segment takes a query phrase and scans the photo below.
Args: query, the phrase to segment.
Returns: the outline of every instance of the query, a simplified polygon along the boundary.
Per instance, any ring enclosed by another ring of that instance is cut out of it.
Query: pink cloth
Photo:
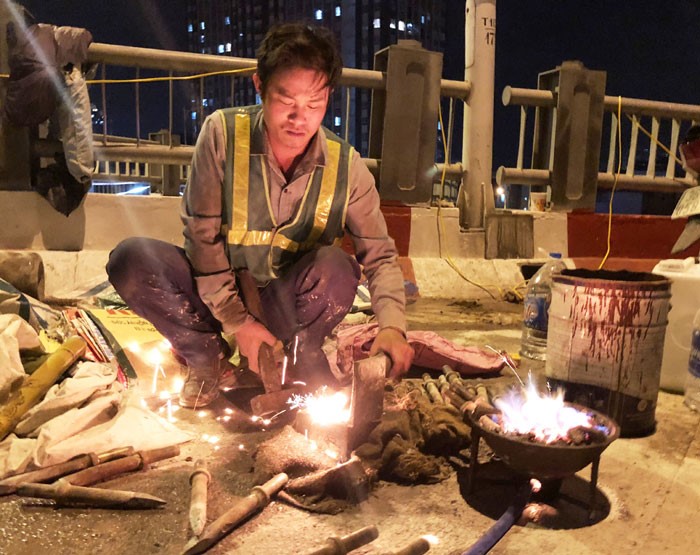
[[[409,344],[414,348],[415,354],[413,366],[439,370],[446,364],[462,375],[498,373],[504,365],[503,358],[494,352],[485,350],[474,346],[459,346],[431,331],[409,331],[407,335]],[[337,334],[337,350],[326,351],[331,367],[337,377],[346,379],[351,374],[354,361],[368,358],[372,341],[378,333],[377,323],[356,325],[340,329]]]

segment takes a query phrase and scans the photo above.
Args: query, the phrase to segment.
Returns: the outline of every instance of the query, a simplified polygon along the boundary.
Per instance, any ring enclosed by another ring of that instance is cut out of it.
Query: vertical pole
[[[468,100],[464,105],[463,148],[462,156],[463,166],[465,171],[458,198],[461,228],[479,229],[484,227],[484,216],[495,209],[492,191],[492,160],[495,62],[496,0],[467,0],[465,4],[465,80],[471,83],[471,91]]]
[[[25,127],[16,127],[6,120],[0,112],[0,190],[31,190],[31,172],[32,160],[30,154],[30,136],[29,129]],[[8,26],[12,26],[14,33],[19,34],[24,33],[25,23],[22,17],[22,7],[12,2],[0,1],[0,74],[9,74],[9,66],[7,36]],[[0,108],[5,99],[7,82],[5,78],[0,78]]]

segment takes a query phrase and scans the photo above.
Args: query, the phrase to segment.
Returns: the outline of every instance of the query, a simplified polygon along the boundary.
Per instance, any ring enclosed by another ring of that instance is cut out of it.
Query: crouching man
[[[129,238],[118,245],[111,254],[106,270],[115,289],[135,312],[150,321],[171,343],[175,351],[187,364],[187,377],[180,395],[180,405],[190,408],[206,406],[218,396],[219,387],[235,387],[243,372],[229,364],[230,349],[222,334],[232,334],[254,373],[257,369],[260,344],[282,342],[288,351],[295,348],[295,366],[289,370],[292,379],[305,381],[310,387],[337,384],[320,346],[351,308],[362,267],[367,278],[379,329],[370,353],[384,352],[391,358],[391,376],[399,378],[409,369],[414,353],[406,340],[404,288],[395,245],[388,235],[373,178],[353,147],[320,125],[343,66],[330,30],[298,24],[282,24],[271,29],[260,44],[254,82],[263,104],[217,110],[206,119],[198,138],[181,209],[185,240],[183,248],[150,238]],[[244,269],[254,277],[264,313],[259,321],[249,313],[236,281]],[[345,232],[353,240],[355,256],[349,255],[335,245]]]

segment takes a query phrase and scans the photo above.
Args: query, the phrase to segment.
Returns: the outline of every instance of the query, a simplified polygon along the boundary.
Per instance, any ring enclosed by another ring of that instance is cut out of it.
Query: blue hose
[[[519,519],[525,507],[529,500],[532,488],[529,482],[526,482],[517,492],[513,501],[499,519],[471,546],[460,555],[484,555],[491,550]]]

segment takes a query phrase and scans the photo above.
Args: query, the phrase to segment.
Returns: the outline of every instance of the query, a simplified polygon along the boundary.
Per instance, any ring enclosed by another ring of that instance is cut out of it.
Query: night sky
[[[507,85],[536,88],[537,73],[552,69],[565,60],[581,60],[587,68],[608,71],[606,94],[693,104],[700,103],[700,42],[698,28],[700,21],[700,0],[648,0],[642,1],[606,0],[497,0],[496,86],[494,167],[515,161],[519,109],[503,107],[500,100],[502,90]],[[42,22],[83,27],[91,31],[96,42],[186,50],[185,0],[123,0],[96,2],[81,0],[23,0],[23,4]],[[447,0],[449,26],[444,77],[458,80],[463,75],[463,0]],[[120,113],[115,107],[109,121],[117,132],[124,132],[134,124],[119,117],[115,122],[110,121]],[[145,110],[154,125],[167,126],[167,118],[156,109]],[[181,120],[176,117],[175,128],[181,126]]]

